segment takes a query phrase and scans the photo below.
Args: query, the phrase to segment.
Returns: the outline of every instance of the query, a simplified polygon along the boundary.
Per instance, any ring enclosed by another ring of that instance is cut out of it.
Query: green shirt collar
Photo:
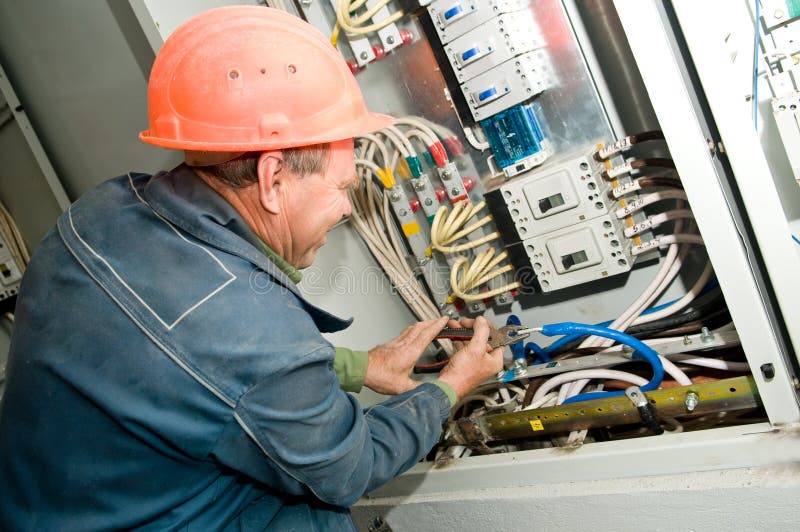
[[[302,275],[300,271],[295,268],[273,250],[262,240],[260,240],[263,250],[265,254],[281,272],[285,274],[291,281],[297,284],[301,281]]]

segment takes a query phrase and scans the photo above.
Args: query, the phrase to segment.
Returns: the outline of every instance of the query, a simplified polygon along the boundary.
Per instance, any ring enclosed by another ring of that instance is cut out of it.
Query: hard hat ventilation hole
[[[287,69],[290,74],[292,74],[296,73],[296,66],[292,64],[287,65]]]
[[[236,79],[239,77],[239,73],[238,70],[230,70],[228,74],[229,78],[232,79]]]
[[[265,68],[261,68],[260,70],[261,74],[266,74],[266,70]]]
[[[275,131],[272,131],[270,135],[274,137],[279,135],[279,132]]]

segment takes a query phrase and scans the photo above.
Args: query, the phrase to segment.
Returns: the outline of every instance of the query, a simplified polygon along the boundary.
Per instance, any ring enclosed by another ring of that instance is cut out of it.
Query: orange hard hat
[[[283,11],[260,6],[231,6],[206,11],[180,26],[166,41],[155,59],[148,84],[149,129],[140,133],[139,138],[144,142],[166,148],[210,152],[236,152],[278,149],[343,140],[385,127],[393,123],[393,117],[369,112],[360,89],[345,61],[325,37],[309,24]]]

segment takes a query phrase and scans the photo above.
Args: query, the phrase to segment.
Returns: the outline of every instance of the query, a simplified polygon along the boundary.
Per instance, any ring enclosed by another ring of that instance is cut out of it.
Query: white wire
[[[423,120],[417,117],[411,116],[407,116],[403,117],[396,118],[396,124],[404,124],[409,125],[422,131],[422,132],[429,140],[428,145],[438,142],[439,138],[435,131]]]
[[[537,389],[533,397],[534,401],[543,397],[550,391],[564,383],[582,379],[612,379],[626,381],[638,386],[644,386],[648,381],[640,376],[627,372],[605,369],[591,369],[589,370],[581,370],[560,374],[548,380]]]
[[[654,321],[675,314],[688,306],[704,288],[713,273],[713,268],[710,262],[707,262],[703,271],[694,284],[686,294],[678,300],[663,309],[647,314],[642,314],[633,321],[631,325],[637,325]]]
[[[689,354],[676,353],[664,355],[681,363],[714,369],[729,371],[749,371],[750,368],[748,362],[736,362],[719,359],[704,357],[700,357]]]
[[[682,190],[670,189],[643,195],[636,199],[631,201],[624,207],[619,208],[615,213],[617,217],[621,219],[627,217],[636,212],[651,204],[669,199],[678,200],[687,200],[686,193]]]
[[[631,227],[626,227],[624,231],[625,236],[629,238],[658,227],[666,222],[681,218],[692,218],[694,213],[689,209],[675,209],[649,216],[646,220],[637,223]]]

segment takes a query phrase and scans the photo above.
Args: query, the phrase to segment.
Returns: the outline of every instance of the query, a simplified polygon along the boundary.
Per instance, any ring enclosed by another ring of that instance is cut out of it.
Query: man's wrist
[[[448,383],[439,379],[430,382],[440,388],[447,396],[449,400],[451,409],[458,401],[458,396],[456,392],[452,386]]]
[[[355,351],[347,348],[335,347],[334,370],[340,382],[340,388],[345,391],[358,393],[364,385],[366,377],[368,362],[368,352],[364,351]]]

